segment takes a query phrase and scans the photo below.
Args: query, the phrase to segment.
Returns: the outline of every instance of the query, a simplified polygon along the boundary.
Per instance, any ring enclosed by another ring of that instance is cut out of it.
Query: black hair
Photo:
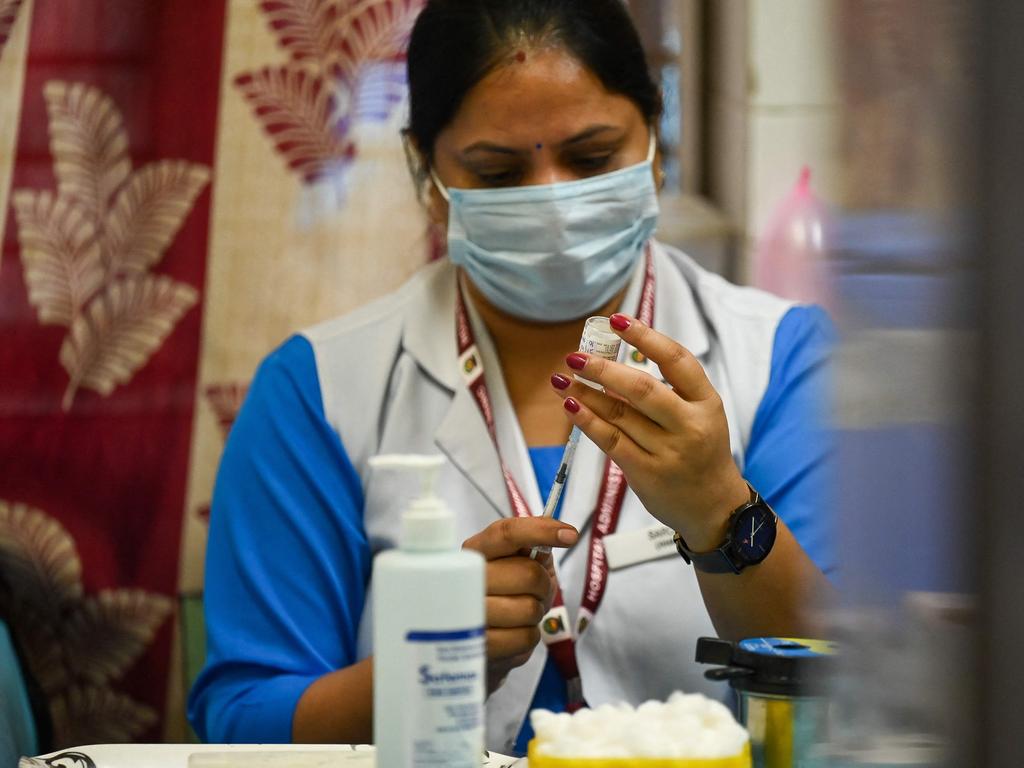
[[[659,90],[650,75],[641,41],[623,0],[429,0],[413,26],[408,50],[407,65],[410,96],[410,118],[407,133],[427,162],[432,162],[435,139],[453,118],[468,92],[518,46],[552,45],[563,48],[593,73],[609,91],[626,96],[634,102],[649,125],[655,125],[662,111]]]

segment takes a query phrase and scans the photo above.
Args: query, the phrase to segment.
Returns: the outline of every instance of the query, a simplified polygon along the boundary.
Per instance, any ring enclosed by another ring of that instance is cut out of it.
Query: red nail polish
[[[610,324],[615,330],[624,331],[630,327],[631,321],[624,315],[616,313],[610,316],[609,320]]]
[[[572,353],[566,356],[566,362],[569,367],[575,370],[583,370],[587,362],[587,356],[579,353]]]
[[[563,390],[567,389],[572,384],[569,378],[559,374],[553,374],[551,377],[551,383],[556,389]]]
[[[571,398],[566,398],[563,404],[566,410],[574,414],[578,413],[580,410],[580,405],[575,399]]]

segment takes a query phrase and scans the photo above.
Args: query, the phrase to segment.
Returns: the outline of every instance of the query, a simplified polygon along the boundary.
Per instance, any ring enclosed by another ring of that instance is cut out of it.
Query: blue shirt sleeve
[[[820,307],[800,306],[789,310],[782,318],[775,334],[769,382],[755,417],[745,459],[745,476],[775,510],[807,554],[825,574],[834,579],[837,566],[837,555],[834,543],[834,505],[829,499],[835,488],[835,435],[830,423],[829,357],[836,340],[836,332],[828,316]]]
[[[269,356],[260,367],[226,445],[215,486],[206,561],[205,604],[207,635],[207,661],[189,696],[188,718],[203,741],[290,743],[294,708],[305,689],[320,676],[357,661],[357,634],[370,572],[370,551],[363,525],[361,483],[337,434],[325,419],[312,346],[297,335]]]

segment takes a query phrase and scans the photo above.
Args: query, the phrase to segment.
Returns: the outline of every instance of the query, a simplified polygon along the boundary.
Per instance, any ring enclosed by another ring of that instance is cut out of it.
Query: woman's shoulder
[[[661,243],[661,249],[670,264],[689,285],[699,303],[706,313],[729,316],[738,321],[762,322],[768,319],[778,320],[797,304],[793,300],[786,299],[757,288],[737,284],[702,266],[686,253],[673,247]]]
[[[733,284],[721,276],[701,267],[691,258],[677,249],[662,246],[663,264],[673,285],[671,298],[675,300],[671,313],[683,319],[673,319],[681,334],[697,341],[695,353],[708,352],[718,361],[721,375],[727,377],[741,434],[748,434],[756,412],[767,390],[773,374],[782,370],[789,378],[829,357],[836,334],[826,312],[821,307],[798,303],[755,288]],[[699,332],[687,329],[688,325],[699,325]]]
[[[797,302],[754,287],[735,284],[718,274],[703,267],[685,253],[670,246],[662,245],[661,249],[672,270],[688,287],[706,323],[717,333],[733,328],[744,338],[754,338],[760,335],[773,339],[779,334],[795,339],[812,341],[826,345],[834,344],[837,338],[837,331],[828,312],[821,305]]]
[[[776,332],[785,315],[797,305],[793,302],[754,288],[737,285],[702,267],[680,250],[663,245],[660,249],[656,314],[664,329],[699,356],[711,350],[728,363],[746,367],[750,360],[768,360]]]

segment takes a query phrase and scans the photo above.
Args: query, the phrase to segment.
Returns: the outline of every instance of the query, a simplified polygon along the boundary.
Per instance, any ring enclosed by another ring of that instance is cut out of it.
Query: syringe
[[[611,361],[616,361],[622,340],[611,329],[609,319],[601,316],[589,317],[585,324],[579,347],[579,351]],[[581,434],[579,427],[574,425],[564,449],[562,459],[543,512],[544,517],[553,517],[568,478],[568,474],[574,458]],[[531,560],[541,553],[550,553],[550,546],[536,546],[531,551]],[[577,375],[573,377],[589,386],[603,391],[602,387]]]

